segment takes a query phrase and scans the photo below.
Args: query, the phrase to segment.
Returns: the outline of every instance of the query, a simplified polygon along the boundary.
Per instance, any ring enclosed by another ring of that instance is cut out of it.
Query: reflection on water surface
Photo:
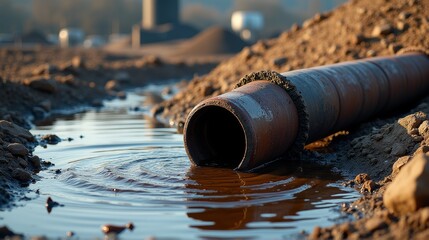
[[[339,203],[351,201],[358,195],[351,189],[341,187],[338,181],[342,178],[327,167],[304,163],[284,163],[262,173],[241,173],[227,169],[191,166],[184,150],[182,135],[176,134],[174,129],[162,127],[147,116],[149,107],[144,106],[137,111],[129,110],[144,103],[145,97],[139,92],[130,95],[126,101],[112,101],[102,110],[78,114],[35,128],[33,134],[57,134],[61,139],[74,138],[70,142],[64,141],[56,145],[49,145],[47,149],[37,148],[36,154],[56,165],[40,173],[41,180],[29,187],[34,190],[39,189],[40,194],[28,193],[32,200],[10,211],[1,213],[0,225],[6,224],[15,231],[29,235],[46,235],[50,237],[65,237],[67,231],[73,231],[79,239],[103,238],[100,226],[107,223],[121,225],[131,222],[136,226],[133,232],[126,231],[119,236],[124,239],[143,239],[147,237],[182,239],[231,238],[268,239],[289,238],[304,230],[311,231],[315,225],[332,225],[341,214],[336,210]],[[65,206],[56,208],[49,214],[43,206],[49,196]],[[160,91],[161,87],[152,86],[144,91]]]

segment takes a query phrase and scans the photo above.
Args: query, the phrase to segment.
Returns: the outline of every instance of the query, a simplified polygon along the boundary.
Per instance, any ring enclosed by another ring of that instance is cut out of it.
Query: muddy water
[[[43,235],[54,238],[65,238],[66,232],[72,231],[76,234],[74,239],[97,239],[104,238],[99,226],[107,223],[121,225],[131,222],[135,225],[134,231],[125,231],[119,236],[123,239],[142,239],[153,236],[157,239],[203,239],[212,238],[271,239],[292,238],[302,231],[311,231],[315,225],[327,226],[342,219],[338,210],[339,203],[352,201],[358,194],[351,189],[341,187],[339,175],[332,172],[329,167],[303,163],[297,165],[285,164],[258,174],[241,173],[226,169],[191,166],[184,150],[182,135],[176,134],[174,129],[163,128],[146,117],[149,109],[144,107],[135,111],[134,107],[142,105],[145,99],[141,91],[129,95],[127,101],[112,101],[101,111],[90,111],[59,120],[49,125],[36,127],[31,133],[38,135],[53,133],[64,139],[73,137],[73,141],[63,141],[59,144],[37,149],[35,154],[56,165],[39,174],[40,180],[29,187],[40,192],[26,194],[32,200],[20,202],[20,206],[0,214],[0,225],[6,224],[14,230],[27,236]],[[44,202],[49,196],[64,206],[55,207],[48,213]],[[160,87],[152,87],[144,91],[159,91]]]

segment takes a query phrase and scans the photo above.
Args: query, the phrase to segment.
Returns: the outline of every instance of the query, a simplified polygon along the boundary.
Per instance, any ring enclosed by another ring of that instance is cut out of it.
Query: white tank
[[[83,43],[84,39],[84,34],[82,30],[78,28],[64,28],[60,30],[59,34],[59,38],[60,46],[63,47],[70,47],[79,45]]]
[[[263,16],[260,12],[254,11],[236,11],[232,13],[231,22],[231,26],[234,31],[239,32],[244,31],[242,30],[259,31],[264,27],[264,20]]]

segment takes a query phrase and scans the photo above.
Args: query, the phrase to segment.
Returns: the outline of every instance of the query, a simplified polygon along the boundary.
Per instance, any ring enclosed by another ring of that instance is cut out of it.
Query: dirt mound
[[[224,28],[217,26],[207,29],[186,42],[185,42],[183,47],[178,54],[184,56],[207,55],[227,54],[236,53],[243,49],[247,44],[240,37],[236,35],[232,32]]]
[[[181,39],[187,39],[192,37],[196,35],[199,31],[195,28],[189,25],[183,24],[164,24],[151,29],[142,29],[140,35],[141,44],[169,41]]]
[[[429,0],[353,0],[328,13],[319,14],[304,22],[302,26],[295,25],[289,31],[282,34],[277,38],[259,42],[250,47],[245,48],[233,58],[224,62],[207,75],[195,77],[184,90],[171,99],[155,107],[153,111],[160,118],[166,119],[176,124],[180,131],[186,117],[193,107],[204,99],[232,90],[240,78],[251,72],[268,69],[280,72],[323,65],[369,57],[393,55],[406,49],[429,49]],[[370,179],[361,182],[351,180],[349,184],[360,190],[365,196],[350,205],[344,203],[343,210],[356,217],[356,221],[346,223],[328,228],[316,227],[309,239],[341,239],[384,238],[396,239],[419,238],[423,239],[428,236],[428,206],[404,216],[398,216],[388,210],[383,202],[383,193],[387,186],[393,185],[392,181],[404,165],[414,156],[420,152],[429,152],[429,142],[424,129],[428,129],[426,119],[429,112],[429,96],[419,101],[408,113],[401,112],[365,123],[348,130],[350,134],[330,143],[329,149],[318,152],[308,151],[302,155],[331,164],[351,179],[353,174],[366,173]],[[426,123],[423,127],[419,126],[422,121]]]
[[[167,102],[158,106],[155,112],[159,113],[161,118],[172,120],[176,123],[183,121],[192,108],[203,99],[223,93],[232,89],[239,79],[250,72],[269,69],[280,72],[358,59],[367,57],[393,55],[402,48],[418,46],[429,49],[429,40],[427,36],[429,29],[429,21],[427,13],[429,12],[429,2],[413,0],[408,1],[394,0],[387,2],[383,0],[363,0],[349,2],[341,6],[332,12],[316,15],[312,19],[305,21],[302,27],[295,25],[289,32],[285,32],[278,38],[259,42],[250,47],[244,48],[240,54],[221,64],[208,75],[196,78],[191,82],[186,90]],[[205,44],[204,47],[210,48],[210,44]]]

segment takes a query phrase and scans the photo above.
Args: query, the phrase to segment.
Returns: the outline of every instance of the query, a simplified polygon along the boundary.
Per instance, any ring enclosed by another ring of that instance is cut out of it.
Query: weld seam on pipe
[[[309,117],[307,109],[305,105],[302,97],[297,90],[295,86],[282,75],[277,72],[269,70],[263,70],[246,75],[239,80],[235,87],[235,89],[254,81],[265,80],[275,84],[279,86],[285,90],[292,100],[297,110],[298,114],[298,130],[296,139],[290,148],[284,153],[283,157],[290,158],[295,158],[299,157],[304,147],[308,140],[309,132]]]
[[[319,136],[314,136],[314,130],[310,124],[311,120],[309,114],[309,109],[299,91],[292,81],[288,79],[290,73],[296,72],[300,74],[309,74],[309,78],[314,78],[314,74],[319,74],[329,80],[335,86],[335,90],[339,98],[340,112],[343,112],[347,106],[340,106],[346,102],[341,100],[343,92],[339,92],[340,84],[344,84],[337,81],[339,77],[334,77],[330,76],[329,71],[340,73],[343,72],[349,72],[359,87],[361,93],[366,94],[366,86],[362,83],[361,78],[378,78],[378,81],[368,82],[375,85],[378,89],[377,107],[371,107],[371,112],[368,112],[371,101],[362,96],[360,105],[356,114],[357,115],[351,123],[349,119],[342,119],[338,116],[335,125],[331,130],[338,131],[350,125],[367,119],[380,111],[391,110],[402,102],[412,97],[413,93],[409,91],[408,77],[405,71],[398,66],[404,65],[393,57],[379,57],[371,59],[366,59],[350,62],[346,62],[338,64],[322,66],[282,73],[269,70],[265,70],[251,73],[240,79],[234,88],[238,88],[250,82],[261,80],[267,80],[283,88],[290,96],[298,110],[299,126],[298,132],[296,140],[290,149],[285,153],[285,157],[289,157],[296,158],[301,152],[305,145],[312,141],[317,140]],[[393,97],[395,88],[402,90],[407,91],[401,98]],[[425,84],[422,83],[422,91],[429,89],[429,83]],[[396,75],[388,70],[399,70],[400,77]],[[395,76],[406,81],[394,82]],[[403,55],[415,53],[416,51],[404,52]],[[419,72],[419,76],[423,79],[424,73]],[[361,68],[355,69],[360,64],[364,64]],[[423,57],[427,52],[419,51],[418,53],[423,53]],[[391,65],[382,66],[386,62]],[[418,71],[422,70],[415,66]],[[389,88],[386,92],[384,87]],[[394,86],[395,83],[400,85]],[[311,133],[313,129],[313,137]],[[304,72],[309,70],[309,73]]]

